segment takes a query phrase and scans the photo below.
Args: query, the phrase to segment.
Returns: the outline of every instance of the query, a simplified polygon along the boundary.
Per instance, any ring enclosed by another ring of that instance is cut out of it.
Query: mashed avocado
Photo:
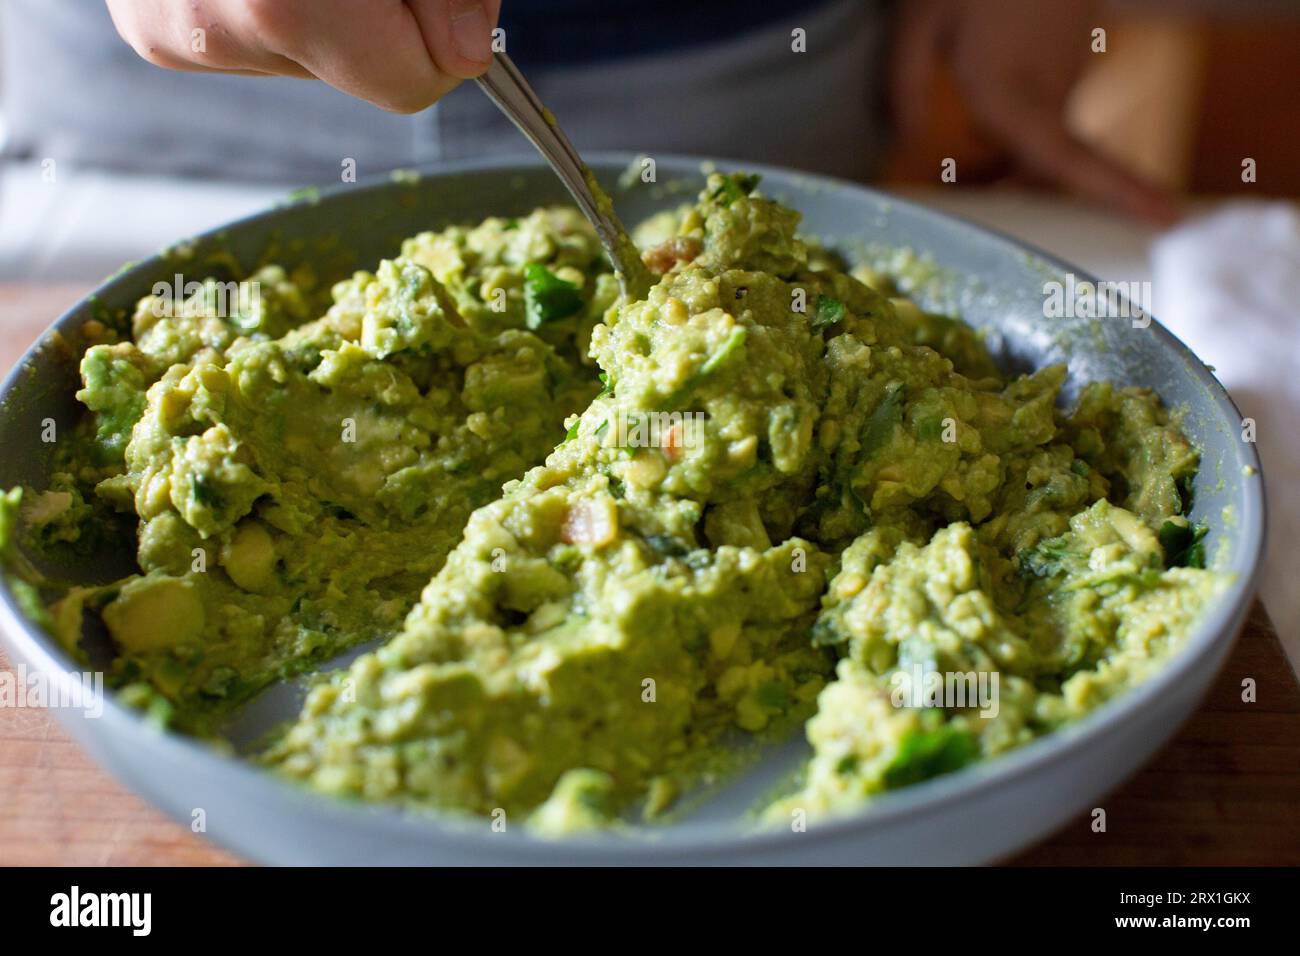
[[[112,511],[137,519],[139,574],[106,587],[67,589],[42,615],[69,648],[78,648],[84,609],[102,617],[116,654],[113,678],[191,732],[212,732],[233,706],[269,684],[368,640],[380,645],[316,684],[299,716],[257,759],[318,790],[347,797],[525,818],[547,833],[602,824],[635,804],[654,817],[688,785],[711,776],[743,735],[776,736],[803,722],[814,753],[802,778],[766,812],[823,814],[1010,749],[1076,719],[1157,669],[1225,583],[1203,567],[1202,531],[1185,519],[1198,455],[1151,391],[1087,385],[1072,411],[1057,406],[1065,368],[1004,379],[973,330],[841,271],[796,237],[798,214],[757,194],[752,177],[713,175],[696,205],[648,222],[638,235],[658,282],[640,302],[620,302],[591,230],[571,211],[555,209],[412,238],[397,258],[336,285],[325,315],[314,319],[307,284],[272,266],[259,273],[260,305],[223,318],[203,292],[175,306],[142,301],[129,334],[91,346],[81,362],[88,422],[43,492],[0,497],[0,530],[20,519],[37,547],[55,550],[105,538]],[[997,700],[914,699],[898,690],[910,675],[935,673],[996,687]]]
[[[106,589],[75,589],[52,608],[67,646],[77,646],[82,605],[97,607],[118,652],[111,677],[162,696],[179,728],[212,730],[231,707],[278,678],[303,670],[359,643],[392,635],[459,537],[471,512],[497,497],[502,483],[540,462],[563,436],[563,419],[600,389],[583,357],[590,331],[617,295],[594,238],[575,211],[561,209],[411,238],[398,258],[336,284],[324,316],[312,319],[306,282],[271,266],[251,276],[231,302],[257,304],[231,316],[219,315],[211,285],[179,303],[146,297],[130,320],[130,338],[90,346],[82,359],[80,400],[94,412],[83,434],[63,448],[49,492],[30,496],[22,509],[33,536],[42,542],[103,538],[89,505],[138,517],[138,576]],[[568,290],[562,313],[537,311],[526,268]]]

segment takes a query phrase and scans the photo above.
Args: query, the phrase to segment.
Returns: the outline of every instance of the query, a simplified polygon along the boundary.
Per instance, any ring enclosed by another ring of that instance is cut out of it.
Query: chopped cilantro
[[[1205,549],[1203,540],[1209,530],[1205,524],[1181,524],[1166,520],[1159,530],[1158,537],[1165,554],[1167,567],[1186,567],[1202,569],[1205,567]]]
[[[722,177],[721,183],[715,188],[710,197],[724,207],[728,207],[735,201],[749,195],[758,185],[761,177],[756,174],[731,174]]]
[[[978,758],[978,746],[972,734],[948,724],[941,724],[936,729],[915,731],[904,738],[894,759],[884,771],[883,779],[887,788],[906,786],[957,770]]]
[[[524,282],[527,326],[534,331],[545,324],[565,318],[577,312],[583,304],[580,292],[576,285],[558,277],[544,266],[534,263],[526,266]]]
[[[718,350],[705,361],[698,371],[698,378],[702,379],[712,374],[729,361],[738,351],[747,339],[747,329],[742,326],[736,326]]]
[[[844,319],[847,313],[845,305],[840,301],[832,297],[823,295],[818,298],[816,306],[816,312],[812,321],[812,327],[814,331],[821,331]]]

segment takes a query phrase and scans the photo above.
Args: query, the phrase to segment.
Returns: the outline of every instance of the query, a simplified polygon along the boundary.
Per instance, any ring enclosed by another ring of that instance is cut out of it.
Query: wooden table
[[[1300,687],[1262,607],[1256,604],[1229,660],[1204,703],[1175,738],[1148,766],[1099,804],[1107,810],[1107,833],[1093,834],[1088,817],[1080,817],[1051,838],[1010,861],[1030,865],[1239,865],[1300,865]],[[0,708],[0,865],[232,865],[242,862],[175,824],[118,785],[73,743],[45,710]],[[0,285],[0,369],[7,370],[46,325],[85,290],[79,287],[19,287]],[[1257,682],[1257,703],[1241,701],[1241,681],[1249,676]],[[0,671],[9,666],[0,653]]]

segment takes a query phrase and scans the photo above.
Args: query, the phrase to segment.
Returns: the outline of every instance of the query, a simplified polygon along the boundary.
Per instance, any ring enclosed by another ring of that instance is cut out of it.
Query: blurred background
[[[957,0],[673,0],[623,5],[587,0],[503,0],[507,47],[581,149],[681,152],[772,162],[864,180],[1026,239],[1108,280],[1150,282],[1155,314],[1215,369],[1247,416],[1255,418],[1272,504],[1272,549],[1263,594],[1293,661],[1300,659],[1300,592],[1285,575],[1300,531],[1300,447],[1300,336],[1294,334],[1300,279],[1300,0],[1133,0],[1088,4],[1083,21],[1105,28],[1104,52],[1077,37],[1078,70],[1056,107],[1078,140],[1176,198],[1185,217],[1177,225],[1134,216],[1062,188],[1062,177],[1027,171],[1019,146],[1032,127],[993,135],[972,102],[970,81],[940,42],[906,108],[918,121],[902,130],[891,106],[895,53],[908,47],[917,12],[975,10],[975,24],[1014,9],[1079,18],[1083,0],[1000,0],[979,4]],[[301,186],[338,183],[341,159],[354,158],[361,181],[395,168],[482,154],[523,153],[528,146],[470,83],[416,117],[393,116],[307,81],[168,73],[144,63],[117,36],[101,0],[0,0],[0,371],[5,371],[57,314],[122,265],[195,233],[263,208]],[[791,58],[791,29],[806,30],[808,53]],[[1014,54],[1051,60],[1029,34]],[[947,160],[955,160],[956,181],[940,177]]]
[[[1170,189],[1187,195],[1300,197],[1300,3],[1290,0],[1275,3],[1133,0],[1115,4],[1108,23],[1108,53],[1092,58],[1068,105],[1071,126],[1108,153]],[[939,68],[929,124],[913,141],[895,145],[884,170],[886,184],[929,182],[942,156],[963,155],[967,182],[995,182],[1007,174],[1008,154],[980,139],[947,70]],[[1254,185],[1241,181],[1241,159],[1248,154],[1267,172]]]
[[[177,238],[256,209],[294,187],[337,182],[340,157],[355,157],[361,179],[389,169],[482,153],[523,151],[528,145],[467,86],[423,116],[392,116],[309,82],[167,73],[140,61],[117,36],[101,0],[0,0],[0,281],[90,281]],[[901,22],[912,0],[718,0],[708,5],[665,0],[655,6],[696,21],[696,33],[737,39],[670,53],[672,71],[659,69],[654,93],[642,92],[652,52],[654,20],[588,26],[575,38],[573,25],[594,0],[505,0],[502,15],[513,55],[556,111],[579,148],[678,151],[781,163],[874,182],[888,189],[938,190],[930,199],[978,219],[994,216],[1003,228],[1033,237],[1057,252],[1059,230],[1082,241],[1083,265],[1103,270],[1140,250],[1158,231],[1148,223],[1120,220],[1123,231],[1107,229],[1108,210],[1081,203],[1092,237],[1054,228],[1033,200],[1062,195],[1055,184],[1025,174],[1010,143],[983,132],[953,71],[938,57],[914,114],[921,121],[902,136],[890,120],[888,60],[907,32]],[[1097,5],[1096,22],[1106,30],[1104,53],[1087,55],[1063,109],[1072,132],[1129,170],[1190,200],[1300,198],[1300,3],[1295,0],[1121,0]],[[785,50],[790,23],[806,26],[814,44],[804,61],[818,64],[793,77],[788,56],[765,63],[756,46]],[[619,83],[635,92],[636,112],[629,122],[628,98],[607,95]],[[940,184],[941,163],[951,157],[958,166],[957,182]],[[1254,179],[1243,182],[1242,162],[1255,160]],[[762,110],[735,109],[741,95]],[[747,70],[726,61],[744,56]]]

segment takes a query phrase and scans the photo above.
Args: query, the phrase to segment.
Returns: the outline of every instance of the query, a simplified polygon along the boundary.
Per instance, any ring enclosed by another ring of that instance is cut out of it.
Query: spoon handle
[[[583,214],[592,224],[617,274],[624,296],[631,299],[643,296],[649,285],[648,273],[609,200],[599,188],[571,142],[515,65],[504,53],[496,53],[490,69],[476,80],[481,88],[534,145],[561,179]]]

